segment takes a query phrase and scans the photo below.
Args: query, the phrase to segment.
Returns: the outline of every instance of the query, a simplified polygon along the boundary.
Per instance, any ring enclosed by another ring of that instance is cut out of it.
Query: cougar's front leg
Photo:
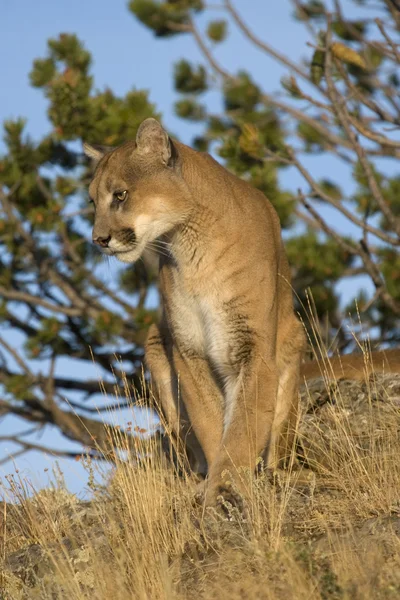
[[[178,384],[178,377],[173,366],[173,355],[172,340],[167,326],[163,322],[159,325],[152,325],[149,330],[145,350],[145,360],[150,373],[151,391],[156,404],[156,409],[164,421],[167,432],[176,444],[175,450],[178,455],[183,451],[187,456],[191,470],[205,476],[207,472],[207,466],[204,454],[190,424],[188,416],[183,403]]]
[[[175,370],[178,376],[179,387],[191,425],[204,453],[209,470],[214,461],[219,449],[223,432],[223,394],[214,378],[207,360],[190,351],[185,351],[173,346],[173,361]]]
[[[252,354],[241,367],[237,376],[233,375],[227,386],[225,401],[226,411],[223,437],[217,456],[210,469],[208,486],[206,494],[206,504],[214,506],[220,493],[225,499],[231,500],[232,480],[236,483],[236,488],[246,496],[248,474],[253,475],[258,457],[262,456],[265,448],[268,444],[271,435],[277,395],[278,376],[274,356],[261,348],[254,348]]]
[[[195,456],[197,465],[195,469],[201,474],[205,475],[218,450],[222,436],[223,418],[222,408],[223,404],[222,394],[212,375],[207,361],[201,357],[189,352],[183,352],[175,346],[166,325],[154,326],[150,328],[146,347],[146,361],[150,371],[153,386],[164,417],[175,434],[190,450]]]

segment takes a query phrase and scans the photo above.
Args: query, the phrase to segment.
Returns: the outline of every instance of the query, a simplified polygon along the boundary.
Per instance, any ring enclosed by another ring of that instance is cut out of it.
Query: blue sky
[[[41,92],[29,86],[28,74],[34,58],[46,56],[46,40],[63,32],[76,33],[93,56],[92,71],[97,89],[108,86],[116,93],[122,95],[134,87],[149,90],[151,100],[163,114],[165,125],[183,141],[189,143],[196,128],[174,117],[172,106],[176,96],[172,88],[172,75],[174,62],[183,57],[195,61],[201,59],[191,36],[180,36],[167,41],[155,39],[150,32],[136,21],[128,10],[125,0],[27,0],[2,0],[0,11],[0,50],[2,57],[2,84],[0,94],[0,120],[22,116],[27,119],[27,130],[33,138],[39,138],[52,128],[46,117],[47,103]],[[305,42],[311,40],[306,30],[290,18],[293,9],[290,0],[236,0],[236,7],[244,13],[248,23],[259,36],[294,59],[311,53]],[[228,43],[217,48],[217,56],[227,68],[237,69],[241,67],[250,70],[269,93],[278,89],[280,79],[285,72],[278,64],[244,41],[239,32],[233,32]],[[43,470],[51,467],[54,459],[35,452],[15,461],[21,473],[30,477],[37,486],[46,484],[48,472]],[[71,461],[60,461],[68,486],[74,491],[82,491],[87,478],[79,464]],[[326,159],[316,159],[313,164],[319,178],[328,175],[345,180],[349,176],[337,166],[327,163]],[[56,433],[43,435],[39,443],[55,445],[65,449],[74,447]],[[64,360],[61,366],[64,376],[73,375],[80,366]],[[0,424],[0,435],[16,430],[16,422],[9,419]],[[283,182],[286,188],[295,189],[300,183],[298,176],[292,173]],[[0,460],[14,449],[10,444],[1,444],[0,449]],[[0,468],[0,477],[13,470],[12,463]],[[211,94],[210,100],[218,110],[218,94]],[[212,18],[219,18],[218,11],[212,11]],[[111,268],[106,276],[112,279],[114,275]],[[343,7],[351,8],[350,2],[344,2]],[[204,27],[204,20],[200,20],[200,25]]]

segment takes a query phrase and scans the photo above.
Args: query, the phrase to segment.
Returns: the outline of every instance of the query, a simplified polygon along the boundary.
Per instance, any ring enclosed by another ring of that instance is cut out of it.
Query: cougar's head
[[[94,146],[84,143],[84,151],[94,162],[96,166],[93,178],[89,187],[89,196],[95,207],[95,219],[92,235],[93,241],[105,254],[113,256],[124,262],[134,262],[139,258],[146,246],[174,229],[187,218],[190,208],[191,198],[189,190],[180,173],[181,160],[177,149],[157,120],[150,118],[144,121],[139,128],[135,141],[130,141],[114,149]]]

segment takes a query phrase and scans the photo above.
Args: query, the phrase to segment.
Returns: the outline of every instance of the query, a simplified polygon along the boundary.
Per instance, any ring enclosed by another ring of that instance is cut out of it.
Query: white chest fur
[[[216,289],[210,289],[210,293],[190,293],[182,286],[176,285],[169,299],[169,309],[173,331],[173,335],[177,343],[184,348],[210,360],[211,364],[216,368],[220,375],[224,376],[228,375],[229,367],[230,342],[229,321],[226,313],[223,309],[223,303]]]

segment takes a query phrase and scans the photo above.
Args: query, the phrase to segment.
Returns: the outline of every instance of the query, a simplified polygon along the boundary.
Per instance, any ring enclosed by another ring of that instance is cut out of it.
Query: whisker
[[[147,243],[164,248],[170,249],[172,246],[172,244],[163,240],[159,240],[157,239]]]
[[[150,247],[162,250],[163,251],[168,251],[169,249],[169,248],[164,246],[160,246],[159,244],[153,242],[149,242],[146,244]]]
[[[155,253],[159,256],[165,256],[167,258],[171,257],[170,256],[170,254],[163,252],[159,249],[150,247],[150,249],[155,251]]]
[[[165,247],[158,245],[158,242],[159,241],[155,240],[151,242],[146,243],[148,248],[153,250],[160,255],[162,255],[166,257],[170,257],[169,246]]]
[[[172,247],[172,243],[161,239],[157,239],[153,241],[161,245],[168,247]]]

